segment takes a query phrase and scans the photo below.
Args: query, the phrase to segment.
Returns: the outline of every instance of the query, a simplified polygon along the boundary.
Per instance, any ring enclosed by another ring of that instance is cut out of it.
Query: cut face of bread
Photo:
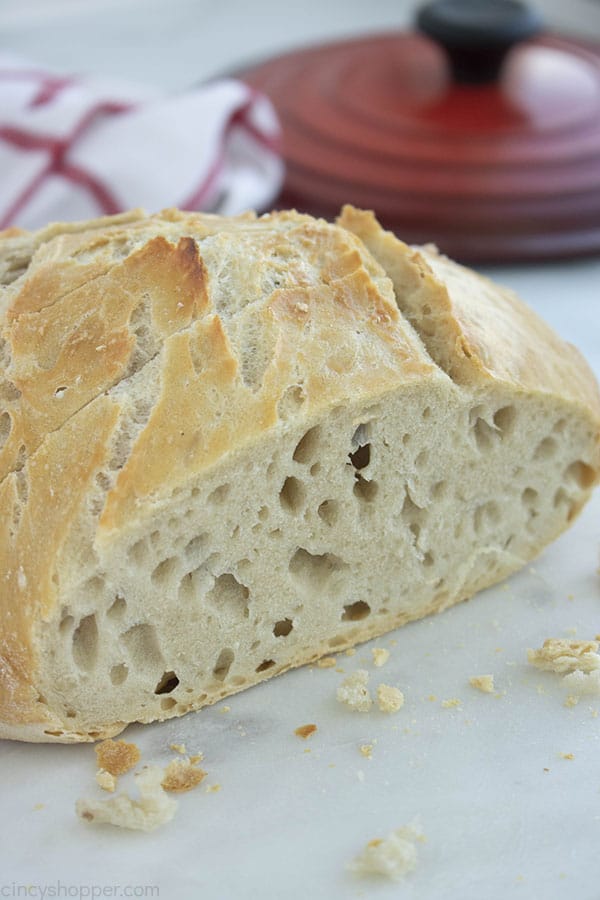
[[[154,217],[132,216],[0,238],[0,257],[4,257],[2,373],[0,377],[0,575],[0,736],[26,740],[82,741],[115,735],[129,723],[181,715],[283,671],[456,603],[520,567],[565,528],[584,504],[599,473],[600,402],[593,377],[580,357],[513,297],[430,251],[414,251],[380,229],[373,217],[347,208],[337,226],[292,213],[229,219],[170,211]]]

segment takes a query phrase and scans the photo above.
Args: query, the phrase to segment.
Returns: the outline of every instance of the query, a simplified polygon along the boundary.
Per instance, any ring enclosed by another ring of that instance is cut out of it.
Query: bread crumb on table
[[[560,753],[560,757],[566,760],[572,760],[575,758],[573,753]]]
[[[461,700],[458,698],[452,698],[443,700],[441,704],[443,708],[456,708],[461,706]]]
[[[104,790],[108,792],[114,792],[117,784],[117,780],[114,775],[104,769],[99,769],[96,774],[95,779],[98,785]]]
[[[584,695],[593,695],[600,696],[600,669],[587,672],[580,670],[576,670],[566,675],[562,679],[562,686],[570,692],[569,701],[569,705],[574,705]]]
[[[389,650],[382,648],[372,648],[373,662],[376,667],[381,667],[388,661],[390,654]]]
[[[317,726],[314,724],[305,724],[295,729],[294,734],[303,739],[307,739],[309,737],[317,731]]]
[[[337,661],[336,657],[329,656],[327,657],[323,657],[317,660],[316,664],[318,668],[333,668],[337,665]]]
[[[135,830],[151,831],[171,820],[177,808],[177,802],[164,791],[162,785],[164,770],[157,766],[148,766],[134,776],[140,795],[140,799],[133,799],[127,794],[122,794],[100,801],[79,799],[76,804],[76,812],[78,816],[89,823],[100,824],[111,824],[118,827]]]
[[[218,783],[210,785],[207,785],[205,789],[205,793],[215,793],[220,791],[221,789],[221,784]]]
[[[140,751],[136,744],[132,743],[128,743],[122,740],[115,740],[109,739],[103,741],[94,747],[97,758],[99,768],[114,776],[118,776],[124,774],[134,767],[139,761],[141,756]]]
[[[188,758],[176,758],[169,763],[164,771],[164,776],[161,783],[164,791],[171,792],[185,792],[193,789],[205,778],[207,773],[195,765]]]
[[[494,676],[490,674],[485,675],[474,676],[469,679],[470,685],[484,693],[494,693]]]
[[[374,875],[386,877],[395,880],[399,880],[415,869],[418,857],[417,853],[416,842],[425,840],[420,828],[414,823],[394,830],[385,838],[376,838],[370,841],[359,855],[348,866],[349,870],[360,876],[367,876]]]
[[[377,703],[380,711],[387,713],[397,712],[403,706],[405,701],[404,694],[398,688],[384,684],[379,684],[377,688]]]
[[[185,744],[181,743],[170,743],[170,749],[183,755],[187,753]]]
[[[373,754],[374,744],[370,743],[368,744],[363,744],[359,746],[359,753],[366,758],[371,759]]]
[[[341,683],[337,690],[336,696],[338,701],[345,704],[353,710],[359,712],[368,712],[373,704],[372,698],[368,689],[369,673],[363,669],[358,669]]]
[[[529,663],[542,670],[563,674],[577,670],[588,673],[600,669],[600,655],[598,651],[599,645],[597,641],[578,641],[574,640],[549,638],[545,640],[542,647],[538,649],[528,649],[527,654]]]

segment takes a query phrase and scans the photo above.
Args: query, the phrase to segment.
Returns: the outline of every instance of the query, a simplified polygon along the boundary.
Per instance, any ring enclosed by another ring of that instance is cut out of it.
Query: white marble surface
[[[209,784],[221,783],[218,794],[197,790],[181,797],[179,814],[171,824],[151,835],[84,826],[74,818],[75,798],[95,791],[92,748],[0,744],[0,794],[1,800],[0,895],[17,896],[18,885],[29,885],[33,898],[63,885],[63,896],[127,896],[125,886],[158,886],[160,898],[220,900],[255,898],[410,898],[416,900],[504,900],[511,897],[592,900],[600,897],[600,717],[593,716],[600,700],[565,709],[557,678],[528,668],[524,651],[549,636],[592,637],[600,631],[600,579],[597,573],[600,538],[600,497],[598,493],[573,528],[522,573],[439,617],[405,627],[339,661],[346,674],[364,664],[376,678],[402,687],[407,706],[395,716],[352,714],[334,701],[341,672],[307,667],[227,700],[229,713],[217,707],[165,724],[127,730],[126,737],[138,741],[146,762],[166,762],[172,741],[204,753]],[[411,4],[379,0],[373,3],[246,4],[225,0],[217,6],[201,2],[25,0],[0,4],[0,44],[46,63],[178,87],[250,59],[305,41],[407,21]],[[600,376],[600,259],[561,264],[495,268],[490,274],[512,287],[585,353]],[[355,879],[344,867],[365,842],[417,817],[427,836],[417,870],[400,885]],[[586,0],[570,4],[542,3],[555,22],[600,35],[600,6]],[[492,671],[501,697],[482,695],[468,685],[469,676]],[[371,667],[369,646],[389,647],[391,658],[382,670]],[[315,721],[319,730],[306,744],[293,734],[296,726]],[[360,755],[358,745],[376,742],[371,761]],[[459,697],[460,708],[442,708],[441,700]]]

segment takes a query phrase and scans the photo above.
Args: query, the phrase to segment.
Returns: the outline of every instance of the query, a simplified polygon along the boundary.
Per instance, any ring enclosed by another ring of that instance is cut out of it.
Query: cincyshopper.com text
[[[158,885],[127,884],[128,885],[91,883],[85,884],[69,884],[58,881],[53,883],[41,884],[28,884],[15,882],[5,883],[0,883],[0,898],[31,898],[35,900],[58,900],[58,898],[69,898],[69,900],[98,900],[98,898],[160,898],[160,889]]]

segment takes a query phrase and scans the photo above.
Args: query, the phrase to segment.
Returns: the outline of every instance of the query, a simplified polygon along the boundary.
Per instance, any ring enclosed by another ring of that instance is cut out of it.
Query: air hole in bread
[[[327,525],[332,526],[334,525],[338,518],[339,512],[339,504],[334,500],[330,499],[322,502],[319,506],[317,511],[318,515]]]
[[[9,413],[5,411],[0,417],[0,450],[3,448],[10,435],[11,430],[12,426],[12,421]]]
[[[428,551],[424,554],[422,562],[423,566],[428,567],[433,566],[434,562],[434,558],[431,552]]]
[[[536,512],[535,508],[539,496],[537,491],[530,487],[526,487],[523,491],[521,495],[521,501],[524,507],[532,513]]]
[[[585,490],[589,488],[594,484],[596,477],[595,470],[583,461],[577,460],[568,466],[563,474],[566,481],[574,482],[578,488]]]
[[[368,617],[371,611],[369,604],[364,601],[360,600],[344,606],[344,611],[341,617],[343,621],[357,621]]]
[[[78,668],[83,671],[90,672],[95,668],[98,654],[98,629],[95,615],[88,615],[82,619],[73,633],[72,644],[72,652],[73,658]]]
[[[320,462],[316,462],[311,466],[310,471],[310,475],[314,477],[315,476],[319,473],[321,469],[321,465]]]
[[[170,694],[179,684],[179,677],[171,670],[163,673],[163,674],[156,686],[154,690],[154,694]]]
[[[415,466],[416,470],[425,468],[427,464],[429,455],[428,451],[424,449],[419,453],[415,459]]]
[[[127,606],[125,599],[121,596],[117,596],[107,611],[106,615],[108,619],[115,621],[121,620],[126,610]]]
[[[553,432],[560,434],[565,430],[566,425],[566,421],[563,417],[554,424],[553,428]]]
[[[357,474],[353,490],[354,496],[360,500],[369,503],[373,501],[378,491],[378,483],[375,481],[368,481],[361,476]]]
[[[128,668],[126,664],[122,663],[111,667],[109,675],[111,683],[115,686],[119,686],[125,682],[128,676]]]
[[[501,519],[501,513],[497,504],[493,501],[488,501],[478,506],[475,510],[473,520],[474,533],[478,534],[485,530],[498,524]]]
[[[145,540],[144,539],[140,539],[129,548],[128,553],[129,561],[135,565],[142,567],[148,559],[149,555],[149,549]]]
[[[432,409],[428,406],[426,406],[423,410],[421,414],[422,420],[426,420],[430,418],[432,414]]]
[[[271,659],[265,659],[257,666],[255,672],[259,673],[267,670],[275,665],[275,660]]]
[[[152,572],[151,576],[151,580],[154,585],[158,587],[167,587],[177,570],[178,562],[175,557],[169,557],[158,564]]]
[[[447,484],[444,480],[436,482],[431,489],[431,495],[434,500],[442,499],[445,495],[447,490]]]
[[[144,672],[156,670],[164,664],[155,628],[147,623],[141,623],[131,627],[122,635],[121,639],[127,650],[132,664],[130,667]]]
[[[292,619],[286,618],[277,622],[276,622],[273,629],[273,633],[275,637],[284,637],[288,635],[293,629],[293,624]]]
[[[516,411],[514,407],[509,405],[501,408],[497,410],[493,417],[493,422],[501,437],[504,438],[510,436],[514,427],[516,416]]]
[[[73,616],[67,613],[66,612],[61,619],[59,626],[59,632],[63,635],[69,635],[73,629],[75,621]]]
[[[229,648],[225,648],[220,653],[213,670],[213,674],[216,679],[222,682],[227,676],[233,663],[235,656],[233,650]]]
[[[189,559],[197,560],[202,554],[204,548],[205,548],[208,538],[208,534],[204,532],[189,540],[185,547],[184,552],[186,556]]]
[[[533,458],[537,460],[547,460],[552,458],[555,454],[557,450],[557,444],[554,438],[548,436],[539,443],[534,451]]]
[[[21,391],[15,386],[13,382],[6,380],[0,387],[0,396],[5,401],[9,403],[17,401],[21,396]],[[5,373],[8,365],[3,368]]]
[[[305,495],[304,487],[300,481],[294,477],[291,476],[286,478],[279,493],[280,504],[283,508],[292,512],[297,512],[304,507]]]
[[[249,616],[248,603],[250,593],[248,588],[237,580],[233,574],[229,573],[224,573],[215,578],[214,584],[207,595],[207,600],[215,605],[225,609],[237,617],[242,616],[247,618]]]
[[[319,426],[315,426],[305,433],[295,448],[293,455],[293,460],[302,464],[307,464],[313,461],[318,452],[321,438],[321,430]]]
[[[177,705],[177,701],[173,698],[166,697],[161,700],[160,704],[160,708],[165,711],[173,708]]]
[[[492,446],[495,435],[495,430],[484,418],[476,417],[473,426],[473,432],[478,449],[482,452],[487,451]]]
[[[413,537],[415,544],[418,540],[420,535],[421,528],[418,522],[413,521],[409,523],[409,530]]]
[[[303,404],[305,400],[305,392],[301,385],[295,385],[286,389],[278,402],[277,407],[278,414],[281,419],[286,419],[293,416]]]
[[[408,489],[407,489],[401,512],[402,518],[409,523],[421,520],[423,511],[420,507],[415,504]]]
[[[212,504],[219,505],[223,503],[226,499],[230,491],[230,485],[226,483],[219,486],[212,491],[208,496],[207,501]]]
[[[567,522],[571,522],[575,517],[577,510],[577,506],[573,500],[568,494],[562,486],[555,493],[553,499],[553,506],[561,512]]]
[[[371,445],[367,443],[363,445],[359,445],[355,451],[348,455],[353,467],[357,470],[365,469],[370,463],[371,450]]]
[[[81,593],[91,605],[95,605],[101,598],[104,594],[106,587],[105,581],[103,577],[99,575],[96,575],[86,581],[81,588]]]
[[[23,507],[27,502],[29,491],[29,485],[27,476],[23,470],[19,470],[16,474],[16,491],[19,503]]]
[[[312,554],[303,548],[298,548],[290,560],[289,567],[290,572],[300,584],[310,590],[323,588],[334,573],[348,567],[346,563],[332,553],[318,554]]]
[[[109,476],[104,472],[101,471],[96,474],[95,480],[98,487],[105,493],[109,491],[111,487],[111,480]]]

